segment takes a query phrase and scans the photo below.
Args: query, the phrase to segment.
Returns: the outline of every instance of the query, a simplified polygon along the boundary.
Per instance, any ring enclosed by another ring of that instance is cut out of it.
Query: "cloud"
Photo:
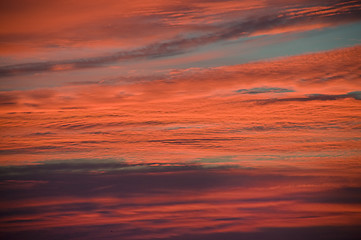
[[[335,95],[327,94],[309,94],[308,96],[304,97],[299,97],[279,98],[264,99],[256,100],[246,100],[252,102],[254,101],[260,104],[267,104],[281,102],[298,102],[319,101],[330,101],[343,99],[350,98],[357,100],[361,100],[361,91],[354,91],[356,92],[351,92],[344,94],[333,94]]]
[[[16,95],[9,93],[4,92],[0,93],[0,106],[16,105],[17,103],[18,97]]]
[[[140,102],[158,101],[163,102],[167,101],[180,102],[189,99],[230,95],[238,91],[238,100],[247,99],[252,100],[261,93],[282,93],[286,96],[296,96],[290,91],[297,91],[298,95],[308,95],[305,97],[287,98],[279,101],[309,101],[319,99],[333,99],[350,98],[359,99],[359,93],[355,92],[359,80],[360,68],[357,60],[361,49],[358,45],[353,47],[318,53],[304,55],[259,62],[214,68],[190,69],[178,72],[172,71],[161,74],[123,77],[107,82],[90,83],[85,85],[78,84],[48,89],[41,89],[22,91],[11,91],[1,93],[2,103],[1,108],[27,111],[31,109],[61,109],[65,110],[78,109],[91,109],[100,106],[111,106],[128,104],[140,106]],[[315,92],[322,95],[309,95]],[[346,91],[346,95],[340,94]],[[84,127],[89,126],[85,123]]]
[[[0,93],[1,146],[0,151],[0,212],[1,238],[8,239],[92,239],[243,239],[321,238],[350,239],[359,235],[360,204],[359,143],[360,60],[361,46],[351,48],[239,65],[200,69],[172,70],[163,74],[156,71],[157,66],[152,67],[154,75],[104,76],[110,72],[102,69],[93,76],[89,74],[41,74],[23,78],[29,86],[38,87],[45,78],[47,83],[57,81],[60,75],[70,84],[46,89],[12,91]],[[27,44],[43,34],[44,39],[38,45],[55,41],[46,51],[54,52],[59,41],[66,40],[62,47],[99,39],[98,48],[86,48],[70,55],[63,49],[53,55],[42,55],[48,61],[17,64],[25,59],[36,59],[42,54],[11,59],[9,65],[0,67],[3,75],[10,76],[40,72],[52,72],[101,67],[121,61],[125,62],[174,56],[196,50],[208,44],[216,43],[223,50],[222,44],[245,36],[266,35],[301,31],[351,22],[359,19],[358,1],[324,1],[298,0],[291,3],[284,0],[262,1],[185,1],[176,5],[171,1],[147,1],[135,0],[130,3],[87,1],[89,5],[81,1],[51,2],[35,5],[27,1],[15,0],[7,3],[20,18],[5,18],[6,27],[0,31],[14,31],[9,40],[21,31]],[[129,45],[120,40],[121,52],[108,47],[105,52],[103,43],[113,34],[116,43],[129,28],[129,35],[124,38],[132,39],[143,29],[134,43]],[[32,17],[36,14],[54,16],[39,26]],[[8,81],[17,86],[19,79],[9,78],[4,81],[4,90]],[[30,23],[22,29],[15,27],[25,19]],[[151,37],[153,25],[159,25]],[[34,35],[33,39],[25,38],[27,34]],[[121,75],[118,68],[112,74]],[[25,89],[20,83],[15,89]],[[139,61],[140,70],[145,61]],[[67,55],[69,60],[60,60]]]
[[[174,71],[161,75],[132,79],[126,82],[113,82],[109,84],[74,85],[44,89],[3,92],[4,102],[12,102],[16,104],[2,106],[2,136],[5,143],[0,150],[3,163],[11,163],[32,162],[56,156],[67,158],[78,158],[88,156],[128,156],[146,161],[184,161],[188,158],[201,158],[208,154],[212,157],[222,155],[236,155],[243,151],[253,154],[261,151],[276,154],[292,153],[296,151],[328,151],[331,147],[340,157],[354,151],[358,144],[356,129],[360,127],[357,121],[360,95],[359,88],[360,62],[358,60],[361,48],[360,46],[260,62],[206,69],[187,69],[183,71]],[[178,128],[178,126],[202,126],[202,128]],[[36,133],[53,132],[45,135]],[[320,130],[323,134],[317,135]],[[309,116],[305,121],[304,116]]]
[[[301,240],[305,239],[316,240],[337,240],[341,239],[348,240],[358,240],[358,237],[361,233],[359,225],[351,226],[324,226],[302,227],[284,227],[264,228],[260,230],[252,232],[239,232],[235,231],[229,232],[222,232],[204,233],[198,232],[176,235],[170,233],[169,235],[161,234],[159,230],[152,228],[147,229],[129,228],[121,224],[106,224],[95,226],[75,226],[59,227],[43,230],[30,230],[14,232],[9,232],[3,233],[4,239],[9,239],[20,240],[28,238],[35,238],[41,240],[53,239],[58,240],[67,239],[71,240],[75,239],[80,240],[115,239],[123,239],[127,240],[134,239],[135,236],[143,236],[157,240],[181,240],[185,239],[192,240],[217,240],[221,239],[236,240],[256,239],[261,240],[288,239]],[[163,232],[168,232],[170,229],[163,228]],[[168,220],[164,220],[163,222],[159,221],[158,223],[164,223]],[[307,220],[311,221],[312,217]]]
[[[214,138],[202,138],[176,139],[171,139],[153,140],[149,140],[149,142],[158,142],[166,144],[188,145],[194,145],[206,143],[214,143],[226,141],[239,141],[248,139],[245,137],[240,137],[224,138],[220,138],[216,137]]]
[[[4,185],[10,185],[2,191],[3,200],[19,200],[23,198],[52,197],[59,197],[63,196],[72,197],[85,197],[90,196],[96,193],[102,196],[125,197],[130,197],[138,195],[152,195],[158,192],[197,191],[201,190],[222,188],[223,186],[232,187],[239,186],[249,187],[262,185],[264,187],[267,181],[278,182],[282,182],[286,179],[298,181],[302,179],[308,179],[312,177],[285,176],[281,174],[265,173],[253,174],[252,170],[236,172],[232,173],[232,169],[236,170],[238,168],[229,166],[209,167],[205,168],[196,164],[168,163],[127,163],[105,160],[92,161],[80,160],[74,160],[72,161],[57,161],[40,163],[36,165],[22,166],[4,166],[0,167],[1,179]],[[31,191],[23,192],[17,188],[11,188],[12,184],[20,185],[22,181],[30,181],[28,180],[41,181],[42,184],[33,186]],[[12,182],[8,181],[11,178]]]
[[[55,134],[55,133],[47,131],[48,132],[36,132],[28,135],[31,136],[40,136],[51,135]]]
[[[26,147],[8,148],[10,149],[4,148],[0,149],[0,153],[1,155],[18,154],[32,153],[35,154],[46,152],[50,150],[51,151],[55,151],[59,152],[68,150],[67,151],[72,150],[68,147],[57,146],[51,145],[44,145],[42,146]]]
[[[253,94],[270,93],[281,93],[294,92],[294,90],[290,89],[283,88],[271,87],[256,87],[258,88],[246,89],[240,89],[235,92],[237,92],[243,94]]]
[[[229,239],[230,240],[257,239],[261,240],[276,239],[289,239],[291,238],[297,240],[309,239],[312,240],[336,240],[341,238],[347,240],[356,240],[361,231],[358,228],[358,226],[336,227],[324,226],[317,226],[313,227],[301,227],[299,228],[295,227],[281,228],[283,227],[268,228],[264,228],[256,232],[227,232],[223,233],[201,234],[196,233],[173,237],[169,238],[172,240],[179,240],[184,239],[195,240],[199,239],[208,240]]]
[[[122,236],[122,239],[131,239],[135,237],[168,239],[219,238],[219,230],[233,236],[265,236],[269,237],[268,233],[274,231],[275,236],[288,229],[290,234],[298,231],[293,228],[307,229],[316,226],[327,226],[347,220],[349,230],[357,222],[350,217],[350,213],[359,213],[358,203],[361,199],[357,179],[353,178],[352,187],[346,187],[344,177],[333,177],[331,181],[328,174],[322,175],[331,169],[324,169],[316,172],[311,169],[304,168],[301,176],[298,168],[266,167],[247,169],[240,167],[206,167],[176,163],[133,163],[119,162],[109,159],[82,159],[70,161],[51,161],[25,166],[0,166],[0,191],[2,198],[0,223],[7,227],[3,234],[16,238],[26,232],[31,235],[35,231],[48,237],[55,234],[63,228],[71,229],[77,236],[87,229],[97,229],[92,237],[96,239],[109,233],[113,236]],[[277,214],[277,224],[268,220],[274,219]],[[132,231],[132,229],[141,229],[141,231]],[[335,221],[330,222],[330,215]]]
[[[99,67],[105,66],[120,61],[130,61],[144,59],[151,59],[179,55],[193,50],[198,47],[221,41],[248,36],[259,31],[270,30],[276,28],[290,26],[300,24],[314,24],[318,22],[322,23],[339,24],[345,22],[350,22],[360,20],[361,12],[360,8],[354,7],[351,3],[350,8],[337,10],[339,6],[335,5],[335,14],[323,14],[321,10],[317,15],[308,16],[307,14],[294,14],[279,12],[267,15],[263,14],[258,14],[239,21],[222,23],[217,26],[215,31],[206,33],[200,32],[201,33],[182,34],[177,37],[167,40],[160,40],[157,42],[128,50],[118,51],[111,54],[96,57],[78,58],[66,60],[41,62],[24,63],[4,66],[0,66],[0,77],[50,71],[63,71]]]

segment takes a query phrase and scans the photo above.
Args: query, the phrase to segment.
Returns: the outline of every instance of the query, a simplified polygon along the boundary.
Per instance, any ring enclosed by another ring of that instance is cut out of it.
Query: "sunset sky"
[[[361,231],[361,1],[357,0],[181,0],[102,0],[0,0],[0,239],[79,239],[170,240],[307,239],[359,239]]]

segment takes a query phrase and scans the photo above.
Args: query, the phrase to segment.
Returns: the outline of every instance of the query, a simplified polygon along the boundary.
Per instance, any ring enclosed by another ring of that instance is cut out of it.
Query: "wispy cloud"
[[[360,234],[361,205],[360,152],[361,49],[358,30],[361,23],[361,2],[357,0],[266,0],[191,0],[177,1],[159,0],[105,1],[83,0],[36,1],[14,0],[0,2],[0,86],[0,238],[9,239],[163,239],[356,239]]]
[[[109,156],[135,156],[146,161],[185,161],[189,153],[193,158],[202,157],[206,154],[217,156],[226,152],[230,155],[242,152],[255,153],[261,151],[280,153],[297,151],[326,151],[331,147],[342,152],[353,151],[358,143],[356,130],[359,126],[357,120],[360,95],[358,84],[360,47],[352,47],[338,50],[292,57],[268,61],[205,69],[190,69],[182,71],[174,71],[160,75],[131,79],[124,83],[121,79],[106,83],[82,85],[66,85],[58,88],[3,92],[1,108],[3,141],[7,143],[1,147],[2,161],[8,163],[30,162],[56,155],[78,158],[90,155],[104,156],[104,145]],[[303,141],[305,129],[312,133],[307,141]],[[322,136],[313,133],[318,131],[325,131]]]
[[[235,92],[237,92],[243,94],[254,94],[271,93],[281,93],[294,92],[294,90],[290,89],[274,87],[256,87],[258,88],[246,89],[240,89]]]
[[[257,234],[282,231],[286,228],[299,227],[303,229],[323,225],[335,225],[340,222],[350,221],[350,212],[355,214],[359,213],[358,205],[361,199],[358,186],[346,187],[343,178],[335,177],[330,182],[328,176],[320,176],[309,170],[304,170],[306,175],[298,177],[296,169],[268,168],[251,169],[215,167],[211,169],[192,165],[170,164],[129,164],[113,161],[80,161],[44,163],[32,166],[1,167],[0,191],[6,203],[0,207],[1,215],[0,223],[8,229],[4,233],[16,238],[15,230],[20,237],[26,232],[32,236],[34,230],[39,234],[47,232],[52,233],[58,229],[66,227],[78,232],[89,227],[100,230],[92,233],[92,237],[97,238],[109,233],[109,228],[124,239],[131,239],[135,236],[147,238],[151,236],[160,239],[177,239],[192,233],[199,237],[207,236],[211,239],[221,236],[218,232],[235,232],[235,236],[258,236]],[[277,212],[277,225],[268,222]],[[140,232],[128,229],[146,229]],[[289,218],[296,219],[290,225]],[[246,228],[239,229],[240,224]],[[68,221],[77,218],[76,222]]]
[[[117,51],[113,53],[95,57],[77,58],[66,60],[52,60],[44,62],[33,62],[4,66],[0,67],[0,76],[4,77],[8,76],[50,71],[64,71],[78,69],[91,68],[105,66],[120,61],[130,61],[142,59],[151,59],[179,55],[190,51],[198,47],[221,41],[248,36],[257,32],[269,30],[302,24],[328,23],[332,25],[360,20],[360,10],[356,2],[350,2],[349,7],[337,5],[330,7],[334,13],[330,14],[321,9],[320,11],[314,10],[317,14],[310,15],[309,11],[308,13],[296,8],[293,12],[289,10],[285,12],[276,12],[272,14],[266,14],[262,13],[245,18],[241,20],[230,22],[217,24],[215,31],[190,33],[186,33],[168,40],[160,40],[154,43],[135,48],[128,50]]]
[[[266,103],[286,102],[295,102],[320,101],[325,101],[338,100],[348,98],[352,98],[356,100],[361,100],[361,91],[353,91],[355,92],[351,92],[344,94],[331,95],[323,94],[311,94],[305,97],[301,97],[281,98],[276,98],[260,100],[252,100],[250,101],[255,101],[259,103],[268,104]]]

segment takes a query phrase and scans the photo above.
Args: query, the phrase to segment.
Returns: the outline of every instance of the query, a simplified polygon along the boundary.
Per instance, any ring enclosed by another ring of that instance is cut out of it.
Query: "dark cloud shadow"
[[[290,89],[274,87],[256,87],[258,88],[246,89],[240,89],[235,92],[237,92],[243,94],[254,94],[271,93],[281,93],[294,92],[294,90]]]
[[[351,226],[326,226],[308,227],[268,228],[261,229],[257,231],[243,232],[228,232],[201,234],[201,233],[174,235],[175,234],[165,237],[155,237],[160,232],[155,229],[148,229],[128,228],[122,224],[114,224],[110,225],[90,226],[78,226],[62,227],[29,231],[7,232],[0,233],[3,239],[15,240],[32,239],[46,240],[48,239],[59,240],[68,239],[87,240],[110,239],[122,239],[126,240],[135,239],[151,239],[148,237],[153,235],[152,240],[185,240],[218,240],[222,239],[233,240],[247,240],[251,239],[262,240],[289,240],[287,239],[302,240],[306,239],[313,240],[358,240],[361,233],[361,226],[357,225]],[[162,229],[165,232],[170,229]],[[148,236],[143,238],[140,236]]]
[[[361,91],[353,91],[355,92],[351,92],[344,94],[338,94],[334,95],[328,94],[312,94],[308,95],[305,97],[298,97],[280,98],[262,99],[252,100],[248,100],[248,102],[255,102],[258,104],[268,104],[282,102],[298,102],[319,101],[331,101],[336,100],[345,99],[349,98],[357,100],[361,100]]]
[[[70,161],[56,161],[42,162],[37,165],[21,166],[0,166],[0,190],[1,200],[7,206],[0,206],[0,215],[4,224],[42,224],[44,218],[26,218],[30,216],[50,215],[54,218],[72,217],[76,219],[79,213],[85,214],[90,213],[99,214],[99,218],[111,219],[119,216],[119,211],[140,208],[145,209],[155,207],[157,209],[165,207],[185,206],[189,204],[210,204],[215,206],[222,204],[241,206],[240,204],[279,202],[289,201],[293,202],[316,203],[361,204],[360,187],[343,187],[325,190],[313,191],[302,190],[295,192],[283,193],[273,196],[258,196],[243,198],[224,198],[223,192],[232,191],[246,191],[246,189],[269,188],[296,183],[322,183],[329,178],[316,175],[299,176],[290,174],[294,169],[277,172],[272,169],[245,169],[233,166],[211,167],[204,167],[194,164],[145,163],[131,164],[110,160],[92,160],[81,159]],[[63,228],[46,227],[35,230],[23,231],[16,229],[0,231],[5,239],[22,239],[37,235],[36,239],[82,239],[134,239],[134,237],[158,236],[169,233],[168,237],[151,237],[153,239],[288,239],[295,234],[297,239],[341,239],[355,239],[354,234],[359,233],[359,228],[347,227],[332,227],[278,228],[260,229],[256,231],[242,232],[213,233],[218,227],[227,226],[236,226],[242,222],[246,222],[250,219],[236,216],[212,217],[208,221],[218,224],[199,228],[199,232],[209,232],[202,234],[190,233],[186,235],[176,232],[173,226],[152,229],[148,228],[135,228],[140,221],[145,224],[157,226],[175,221],[176,217],[169,216],[163,218],[155,217],[137,220],[122,224],[113,225],[91,224],[92,226],[82,225]],[[277,215],[285,213],[275,207],[260,204],[241,210],[256,213],[272,212]],[[202,210],[188,209],[183,207],[177,210],[177,214],[187,214],[202,215]],[[48,199],[65,199],[83,199],[79,202],[54,202],[47,204]],[[110,198],[120,200],[109,204],[91,201],[97,198],[104,199]],[[203,193],[214,193],[216,197],[208,200],[196,198]],[[307,215],[301,214],[301,218],[318,218],[320,214],[316,211]],[[154,197],[158,201],[134,201],[134,199],[146,200]],[[41,202],[34,205],[26,205],[27,202]],[[182,196],[193,196],[189,198],[182,198]]]

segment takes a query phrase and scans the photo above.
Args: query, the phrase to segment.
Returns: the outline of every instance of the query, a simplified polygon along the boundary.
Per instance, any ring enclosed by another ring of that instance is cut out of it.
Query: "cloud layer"
[[[198,47],[213,43],[260,34],[274,34],[280,32],[302,31],[310,26],[308,30],[325,26],[334,26],[361,20],[360,1],[316,1],[311,4],[306,1],[305,5],[295,4],[288,7],[275,8],[270,6],[272,2],[268,3],[261,1],[251,5],[251,9],[245,8],[245,3],[241,2],[237,8],[237,2],[225,1],[224,6],[235,4],[232,8],[217,12],[212,6],[223,5],[217,1],[194,4],[178,6],[161,5],[159,12],[143,12],[143,19],[138,16],[135,20],[131,13],[122,17],[117,16],[107,21],[113,37],[114,32],[127,32],[134,27],[151,28],[155,28],[152,22],[159,22],[166,30],[175,28],[176,32],[173,37],[164,38],[135,47],[104,55],[63,60],[53,60],[37,62],[28,62],[0,67],[0,76],[4,77],[8,76],[42,72],[47,71],[61,71],[105,66],[120,61],[131,61],[143,59],[151,59],[177,55],[191,51]],[[184,18],[196,18],[200,12],[209,10],[214,12],[207,13],[202,17],[211,19],[200,23],[187,22]],[[17,41],[23,41],[24,35],[11,40],[5,29],[6,38],[2,41],[10,45]],[[120,21],[130,20],[130,26],[112,27]],[[233,16],[233,14],[240,18],[227,18],[222,21],[217,20],[221,16]],[[176,14],[175,8],[186,8],[183,14]],[[240,17],[247,9],[250,14]],[[99,19],[92,19],[86,15],[92,21],[103,21]],[[71,42],[71,39],[63,39],[64,42]],[[84,20],[79,18],[79,25]],[[151,26],[147,26],[147,22],[151,22]],[[16,27],[10,31],[17,31]],[[280,4],[275,0],[276,6]],[[4,9],[11,7],[6,5]],[[178,19],[179,23],[173,23]],[[79,28],[85,28],[81,24]],[[87,42],[84,38],[81,42]],[[95,16],[100,18],[106,16]],[[19,32],[25,29],[18,29]],[[54,41],[54,38],[47,41]],[[133,10],[137,12],[138,8]],[[24,19],[15,19],[19,21]],[[193,24],[197,26],[192,28]],[[103,26],[102,30],[107,28]]]
[[[129,164],[113,161],[70,161],[46,162],[31,166],[2,167],[0,190],[2,194],[1,223],[6,229],[3,234],[19,240],[24,234],[34,235],[34,230],[43,239],[65,227],[73,233],[69,235],[69,239],[78,239],[78,235],[90,227],[97,230],[83,237],[89,239],[97,239],[108,236],[130,239],[138,238],[177,239],[187,235],[213,239],[220,235],[248,236],[271,233],[277,235],[283,233],[287,227],[291,232],[298,231],[291,228],[309,228],[311,232],[319,232],[322,225],[331,226],[344,225],[351,221],[356,224],[359,217],[361,196],[359,193],[360,185],[354,184],[346,187],[343,182],[344,176],[340,170],[331,182],[327,176],[318,175],[324,171],[313,172],[307,169],[301,177],[295,169],[260,168],[256,169],[247,169],[228,167],[206,169],[198,165],[166,164]],[[330,233],[344,236],[349,239],[359,231],[351,227],[327,229]],[[359,181],[359,177],[348,177],[349,180]],[[334,170],[332,165],[326,171]],[[346,229],[353,229],[348,235]],[[17,233],[9,235],[15,229]]]
[[[192,0],[177,1],[159,0],[105,1],[81,0],[38,1],[15,0],[0,2],[0,227],[0,239],[122,239],[127,240],[160,239],[359,239],[361,217],[361,170],[360,166],[361,90],[360,1],[316,0],[255,0]]]

